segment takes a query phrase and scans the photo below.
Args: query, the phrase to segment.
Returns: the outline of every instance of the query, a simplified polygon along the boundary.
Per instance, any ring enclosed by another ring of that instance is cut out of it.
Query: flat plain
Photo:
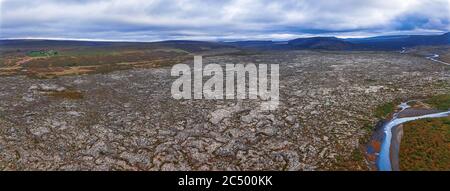
[[[81,46],[69,48],[53,46],[43,52],[30,54],[30,50],[41,50],[41,48],[17,48],[3,49],[0,67],[0,170],[368,170],[371,166],[365,156],[365,147],[376,123],[380,120],[380,106],[399,100],[420,99],[450,93],[450,67],[424,58],[427,54],[441,51],[447,60],[449,50],[448,46],[416,48],[405,54],[394,51],[317,51],[300,50],[278,51],[248,51],[205,44],[196,49],[187,49],[183,46],[130,47],[126,44],[119,48],[93,48],[85,49]],[[262,100],[176,100],[171,97],[170,88],[175,78],[170,76],[170,66],[176,63],[193,64],[193,55],[204,55],[204,65],[211,63],[223,64],[230,63],[280,64],[280,105],[276,111],[264,111],[257,109]]]

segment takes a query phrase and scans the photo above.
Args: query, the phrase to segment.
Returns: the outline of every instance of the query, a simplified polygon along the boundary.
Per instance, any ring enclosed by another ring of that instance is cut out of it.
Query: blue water
[[[450,111],[446,111],[448,112],[443,112],[413,117],[398,118],[398,113],[394,114],[393,119],[390,121],[384,124],[383,130],[385,134],[383,141],[382,140],[381,150],[379,154],[377,164],[378,170],[383,171],[390,171],[392,170],[390,158],[390,150],[392,135],[392,129],[397,126],[404,123],[411,121],[428,118],[439,118],[443,117],[450,116]],[[402,111],[407,108],[409,108],[410,107],[406,104],[408,103],[403,103],[398,107],[402,107]]]
[[[436,54],[426,57],[428,59],[442,64],[449,65],[450,65],[450,63],[444,62],[436,59],[440,58],[439,57],[439,55],[437,54]]]

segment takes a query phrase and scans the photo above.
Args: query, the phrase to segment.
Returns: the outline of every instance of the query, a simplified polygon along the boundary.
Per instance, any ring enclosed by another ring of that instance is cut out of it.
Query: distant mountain
[[[112,48],[120,47],[125,48],[129,47],[134,48],[175,48],[184,50],[190,52],[200,52],[212,50],[233,49],[268,50],[303,50],[307,49],[320,50],[399,50],[405,47],[411,47],[425,45],[450,45],[450,33],[446,33],[441,35],[408,35],[382,36],[366,38],[347,38],[347,39],[332,37],[322,37],[300,38],[287,41],[246,41],[224,42],[213,42],[180,40],[176,40],[156,42],[105,42],[83,41],[46,40],[0,40],[0,47],[13,48],[21,48],[25,47],[30,49],[34,49],[56,47],[89,47]]]
[[[238,41],[234,42],[226,42],[226,44],[238,46],[243,47],[250,47],[265,46],[269,45],[270,46],[274,44],[274,42],[272,41]]]
[[[240,41],[229,43],[228,44],[244,48],[249,48],[265,50],[300,50],[304,49],[335,50],[398,50],[404,47],[409,47],[425,45],[450,45],[450,33],[446,33],[441,35],[408,35],[386,36],[382,36],[366,38],[350,38],[346,39],[333,37],[322,37],[300,38],[284,42],[262,41]]]
[[[288,41],[275,42],[273,41],[244,41],[228,42],[225,44],[236,46],[240,48],[246,48],[262,50],[290,50],[313,49],[337,50],[351,49],[354,45],[341,39],[333,37],[313,37],[311,38],[300,38]]]
[[[240,48],[247,49],[266,50],[288,50],[292,48],[289,46],[287,41],[276,42],[274,41],[236,41],[234,42],[224,42],[224,44],[234,46]]]
[[[110,46],[115,43],[113,42],[104,42],[86,41],[82,41],[62,40],[38,40],[19,39],[15,40],[0,40],[0,46],[14,47],[15,46],[20,47],[24,46],[31,47],[38,47],[57,46]]]
[[[387,36],[373,37],[369,38],[349,39],[345,39],[345,41],[355,44],[357,44],[367,49],[380,49],[387,50],[396,49],[400,49],[403,47],[410,47],[424,45],[450,45],[450,33],[446,33],[441,35],[407,35]]]
[[[180,40],[168,40],[170,41],[165,41],[149,43],[150,44],[154,46],[160,46],[164,47],[173,48],[184,50],[190,52],[199,52],[212,50],[221,49],[232,48],[236,48],[235,46],[229,45],[223,43],[215,42],[198,41]]]
[[[205,51],[214,50],[231,49],[235,49],[236,47],[231,45],[227,45],[222,43],[216,42],[194,41],[181,41],[177,40],[154,42],[110,42],[84,41],[62,40],[38,40],[18,39],[16,40],[0,40],[0,48],[19,49],[26,50],[54,49],[63,48],[85,48],[87,47],[92,48],[111,49],[109,50],[118,49],[160,49],[167,48],[178,49],[193,53],[197,53]]]
[[[345,40],[334,37],[313,37],[311,38],[300,38],[288,41],[288,45],[294,49],[314,49],[335,50],[346,50],[354,48],[355,46],[354,44],[350,42],[346,42]]]

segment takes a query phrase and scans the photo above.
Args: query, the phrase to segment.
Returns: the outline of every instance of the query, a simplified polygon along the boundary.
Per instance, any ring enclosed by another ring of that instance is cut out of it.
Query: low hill
[[[310,38],[300,38],[288,41],[288,45],[293,48],[296,49],[315,49],[334,50],[347,50],[351,49],[355,47],[355,45],[351,43],[335,37],[314,37]]]

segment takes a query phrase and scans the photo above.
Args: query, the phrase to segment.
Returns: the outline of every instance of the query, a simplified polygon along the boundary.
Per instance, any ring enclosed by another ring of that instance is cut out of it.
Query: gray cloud
[[[124,1],[114,0],[68,0],[64,1],[48,0],[1,0],[1,38],[61,38],[84,39],[127,40],[149,41],[171,39],[215,40],[248,39],[284,39],[302,36],[327,35],[350,36],[363,36],[380,34],[411,33],[428,33],[450,31],[450,4],[448,0],[364,0],[343,0],[339,1],[327,0],[288,0],[280,1],[258,0],[131,0]]]

